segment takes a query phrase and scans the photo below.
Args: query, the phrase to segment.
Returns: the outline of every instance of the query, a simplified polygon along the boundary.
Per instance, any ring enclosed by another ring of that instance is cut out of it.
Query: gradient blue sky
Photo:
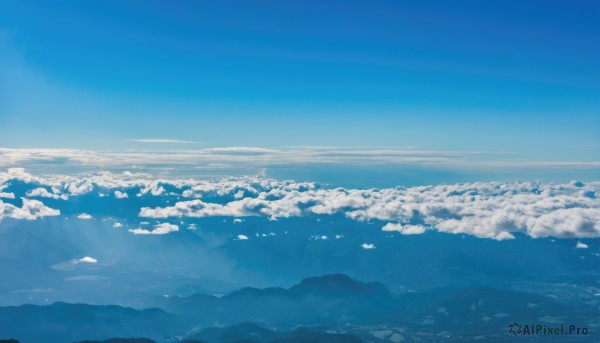
[[[0,1],[0,146],[17,148],[46,147],[108,149],[163,148],[165,144],[138,143],[129,139],[165,138],[201,142],[176,148],[227,146],[278,147],[292,145],[343,146],[412,146],[421,149],[499,152],[512,154],[514,160],[539,161],[600,161],[600,3],[593,1],[142,1]]]

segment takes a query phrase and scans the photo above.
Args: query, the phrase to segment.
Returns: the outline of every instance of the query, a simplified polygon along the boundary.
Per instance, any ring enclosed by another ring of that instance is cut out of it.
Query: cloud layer
[[[22,169],[10,169],[0,175],[0,187],[6,188],[14,180],[29,183],[34,191],[26,193],[31,197],[61,199],[69,199],[87,194],[102,193],[115,194],[122,202],[135,201],[140,203],[138,217],[173,221],[180,217],[198,218],[219,216],[239,218],[253,216],[262,216],[272,220],[300,216],[342,215],[353,220],[381,223],[380,230],[407,235],[421,234],[429,230],[473,235],[477,237],[501,240],[514,238],[516,232],[535,237],[600,237],[600,182],[559,184],[546,184],[538,182],[505,183],[493,182],[413,187],[408,188],[364,189],[328,188],[308,182],[280,181],[258,177],[225,178],[212,180],[176,179],[158,179],[149,175],[125,172],[117,174],[107,172],[78,176],[57,175],[44,177],[33,176]],[[47,207],[40,200],[23,198],[22,207],[0,202],[0,217],[35,219],[45,216],[59,215],[61,211]],[[158,224],[151,230],[138,228],[128,230],[135,234],[165,234],[179,231],[179,226],[166,223]],[[144,200],[155,205],[157,201],[163,205],[144,206]],[[80,214],[94,210],[82,208]],[[121,194],[131,194],[128,199]]]
[[[0,148],[0,167],[11,167],[29,165],[41,165],[46,167],[60,163],[81,168],[101,168],[112,169],[117,168],[140,169],[155,168],[202,169],[237,168],[243,169],[287,165],[313,165],[317,164],[367,166],[380,165],[384,166],[407,165],[482,168],[553,168],[569,168],[597,170],[600,166],[600,161],[525,161],[521,159],[515,160],[514,154],[510,152],[427,150],[411,147],[337,147],[299,146],[272,148],[250,147],[240,146],[236,147],[220,147],[192,149],[101,151],[70,149],[22,149]],[[181,144],[197,142],[169,139],[135,139],[131,141],[142,143],[177,143]]]

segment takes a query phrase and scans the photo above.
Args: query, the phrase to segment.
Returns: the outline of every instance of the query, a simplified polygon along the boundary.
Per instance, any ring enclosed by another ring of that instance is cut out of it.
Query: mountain
[[[197,294],[188,297],[164,296],[155,298],[152,309],[140,310],[125,307],[59,303],[44,306],[30,305],[0,307],[0,332],[4,338],[15,338],[25,343],[82,341],[87,342],[124,343],[153,342],[139,337],[147,337],[158,342],[173,343],[184,337],[188,342],[253,342],[268,343],[317,342],[453,341],[463,341],[477,337],[487,340],[501,340],[507,333],[502,329],[512,322],[528,323],[534,321],[551,325],[568,321],[588,328],[595,333],[600,327],[600,312],[596,302],[581,303],[575,308],[567,297],[558,297],[572,287],[552,288],[545,286],[546,294],[478,286],[455,288],[440,288],[436,290],[393,294],[382,284],[375,282],[361,282],[342,273],[306,278],[290,288],[243,288],[221,297],[211,295]]]
[[[216,325],[221,323],[232,324],[251,320],[252,322],[294,326],[299,325],[314,325],[336,323],[359,322],[369,323],[383,320],[394,311],[395,299],[383,284],[375,283],[364,283],[341,274],[333,274],[324,276],[307,278],[289,289],[279,288],[244,288],[219,298],[212,296],[195,294],[189,297],[161,297],[152,305],[176,314],[187,317],[197,325]]]
[[[506,332],[497,329],[506,326],[509,321],[527,322],[533,320],[550,324],[565,318],[589,327],[598,327],[597,319],[600,312],[593,303],[575,307],[551,294],[545,295],[524,291],[517,291],[478,286],[458,288],[442,288],[430,291],[410,292],[394,295],[384,285],[375,282],[364,283],[341,273],[303,279],[300,283],[289,288],[244,288],[219,298],[214,296],[202,295],[162,298],[154,305],[182,316],[190,326],[202,327],[228,325],[250,321],[263,326],[290,330],[299,325],[304,326],[323,325],[355,335],[369,341],[377,341],[372,332],[389,332],[389,337],[409,337],[415,340],[431,340],[433,336],[442,331],[462,339],[478,336],[494,339]],[[253,330],[257,342],[269,342],[272,338],[268,332]],[[203,337],[193,336],[203,340],[218,341],[208,328]],[[229,328],[234,332],[244,331],[248,326],[234,327]],[[553,289],[559,295],[562,289]]]
[[[67,342],[80,341],[85,339],[100,340],[115,337],[155,337],[183,331],[176,318],[159,309],[138,310],[117,306],[101,306],[80,304],[55,303],[47,306],[28,305],[4,307],[0,308],[0,331],[4,336],[11,337],[27,343]]]
[[[375,282],[366,283],[353,279],[347,275],[339,274],[333,274],[315,277],[305,278],[300,283],[290,288],[290,292],[299,296],[303,297],[309,294],[318,294],[324,296],[330,296],[343,297],[347,296],[356,297],[362,297],[376,299],[388,299],[392,296],[383,284]]]

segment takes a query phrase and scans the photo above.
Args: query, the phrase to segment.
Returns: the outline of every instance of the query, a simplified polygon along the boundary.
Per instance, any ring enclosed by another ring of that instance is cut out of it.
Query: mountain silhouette
[[[48,306],[28,305],[4,307],[0,307],[0,333],[9,337],[13,337],[25,342],[70,342],[88,339],[99,340],[115,337],[154,337],[183,330],[174,317],[158,308],[139,310],[112,305],[104,306],[81,304],[70,304],[58,302]]]
[[[154,306],[162,308],[169,312],[193,318],[194,323],[212,326],[219,323],[237,323],[251,320],[257,323],[277,323],[283,325],[310,325],[340,322],[370,322],[378,320],[392,311],[395,299],[383,284],[375,283],[363,283],[341,273],[303,279],[300,283],[288,289],[275,287],[262,289],[246,287],[219,298],[198,294],[187,297],[163,297],[156,299]]]

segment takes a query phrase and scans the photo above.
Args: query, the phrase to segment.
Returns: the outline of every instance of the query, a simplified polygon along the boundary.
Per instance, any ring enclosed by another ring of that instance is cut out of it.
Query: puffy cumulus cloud
[[[47,190],[48,189],[41,187],[39,187],[32,190],[27,191],[26,195],[29,197],[40,197],[58,199],[64,200],[68,200],[68,196],[64,194],[60,194],[59,190],[54,189],[53,191],[57,191],[52,193]]]
[[[273,197],[281,197],[287,192],[295,190],[302,191],[315,188],[317,184],[305,182],[298,183],[289,181],[277,181],[258,177],[246,176],[245,177],[229,178],[224,178],[216,180],[200,180],[195,182],[182,192],[182,196],[189,198],[200,198],[214,196],[220,197],[231,196],[237,200],[247,197],[253,198],[261,194],[268,193]]]
[[[121,228],[123,225],[119,222],[117,222],[113,224],[113,228]]]
[[[588,247],[588,245],[579,241],[578,241],[576,245],[576,248],[579,249],[587,249]]]
[[[128,230],[128,231],[133,233],[136,235],[162,235],[170,233],[179,231],[179,227],[177,225],[168,223],[162,223],[155,225],[155,226],[153,230],[141,229],[142,228]]]
[[[128,198],[128,194],[125,192],[119,191],[115,191],[114,194],[115,198],[122,199]]]
[[[77,262],[82,263],[96,263],[98,262],[97,259],[87,256],[86,256],[78,260],[77,261]]]
[[[0,187],[8,181],[13,180],[20,181],[36,187],[28,191],[27,195],[34,197],[43,197],[67,200],[69,196],[80,196],[95,192],[104,194],[105,191],[114,192],[115,197],[119,197],[124,198],[128,196],[125,190],[135,188],[139,190],[138,196],[149,194],[156,196],[162,195],[165,191],[163,185],[169,185],[176,188],[189,187],[197,183],[190,180],[153,179],[149,175],[141,173],[133,173],[126,171],[122,173],[101,172],[84,174],[78,176],[58,175],[49,175],[43,178],[31,175],[22,168],[9,168],[7,172],[0,172]]]
[[[23,198],[22,198],[22,205],[23,206],[19,207],[0,201],[0,219],[7,217],[7,218],[31,220],[36,220],[36,219],[48,216],[56,216],[60,215],[60,211],[46,206],[41,201]]]
[[[367,243],[363,243],[361,246],[361,248],[368,250],[372,250],[377,248],[376,247],[374,244]]]
[[[248,236],[241,234],[237,236],[237,240],[248,240],[249,238]]]
[[[425,226],[419,225],[404,225],[397,223],[387,223],[382,229],[382,231],[395,231],[400,233],[404,235],[409,235],[420,234],[424,233],[426,230]]]
[[[83,220],[89,220],[93,218],[92,215],[85,213],[83,213],[79,215],[76,217]]]
[[[16,180],[21,181],[27,183],[42,183],[44,179],[37,177],[30,174],[23,168],[8,168],[6,172],[0,172],[0,184],[4,184],[7,180]]]

